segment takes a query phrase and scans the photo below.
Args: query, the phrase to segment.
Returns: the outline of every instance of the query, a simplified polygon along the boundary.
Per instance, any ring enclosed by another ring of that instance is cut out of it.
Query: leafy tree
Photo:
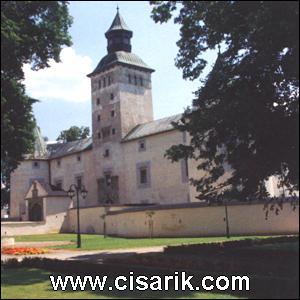
[[[59,62],[59,55],[63,45],[70,46],[71,42],[68,33],[68,29],[71,24],[71,18],[68,13],[68,2],[64,1],[1,1],[1,174],[2,180],[9,188],[9,175],[23,158],[24,154],[29,153],[33,150],[34,140],[33,130],[35,125],[35,121],[32,112],[32,105],[36,100],[32,99],[25,94],[25,89],[22,83],[24,76],[22,68],[25,63],[30,63],[35,71],[48,66],[49,58]]]
[[[166,22],[177,12],[174,22],[180,25],[180,39],[177,43],[179,50],[175,65],[182,69],[184,78],[192,80],[201,79],[201,74],[208,62],[202,56],[206,51],[219,48],[220,53],[211,71],[196,93],[191,108],[186,108],[181,122],[174,125],[180,130],[189,132],[192,141],[187,145],[173,145],[165,155],[173,161],[188,157],[199,161],[198,168],[205,171],[207,175],[202,178],[195,178],[191,180],[199,193],[199,198],[214,199],[223,192],[229,196],[244,199],[248,197],[259,197],[267,195],[264,185],[265,180],[272,175],[278,175],[281,185],[285,185],[291,192],[299,188],[299,106],[299,3],[288,1],[196,1],[153,1],[152,19],[156,22]],[[227,164],[233,172],[230,177],[223,177]]]
[[[59,136],[58,135],[57,141],[65,142],[69,142],[87,138],[89,136],[90,132],[90,131],[89,127],[81,127],[73,126],[66,130],[62,131]]]

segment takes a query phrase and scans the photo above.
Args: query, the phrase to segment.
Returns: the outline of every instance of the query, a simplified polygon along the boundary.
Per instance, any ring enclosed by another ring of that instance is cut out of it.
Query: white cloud
[[[77,55],[74,49],[70,47],[62,49],[60,56],[62,62],[56,63],[53,59],[49,63],[50,67],[37,71],[33,71],[28,64],[24,65],[23,70],[25,74],[25,84],[27,93],[32,97],[41,100],[56,100],[74,102],[84,102],[90,100],[90,79],[86,75],[92,71],[92,61],[90,57]]]

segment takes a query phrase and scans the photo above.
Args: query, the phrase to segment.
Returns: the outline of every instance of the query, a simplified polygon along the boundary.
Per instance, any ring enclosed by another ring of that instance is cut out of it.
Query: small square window
[[[33,164],[33,168],[39,168],[40,166],[39,162],[38,161],[34,161]]]
[[[100,105],[100,98],[97,98],[96,103],[97,101],[97,105]]]
[[[111,117],[115,117],[115,111],[113,109],[111,112]]]

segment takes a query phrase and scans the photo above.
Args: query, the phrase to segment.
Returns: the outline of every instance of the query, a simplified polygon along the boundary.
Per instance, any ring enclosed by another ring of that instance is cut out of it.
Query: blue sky
[[[170,21],[166,24],[157,24],[150,18],[151,8],[147,1],[70,1],[69,10],[74,19],[70,32],[73,43],[72,47],[64,49],[61,54],[62,63],[58,64],[52,62],[50,68],[35,72],[30,70],[28,66],[24,66],[26,90],[29,95],[37,98],[41,101],[34,105],[34,113],[43,136],[47,136],[50,140],[55,140],[61,131],[74,125],[91,127],[91,100],[89,79],[85,75],[93,70],[102,57],[106,54],[106,39],[104,34],[111,24],[116,13],[116,8],[119,4],[120,12],[130,29],[133,30],[132,51],[142,58],[148,65],[156,70],[152,76],[152,89],[154,116],[157,119],[183,112],[184,108],[191,104],[193,93],[200,85],[199,81],[187,81],[182,79],[182,71],[176,68],[174,62],[178,49],[176,42],[179,38],[179,26]],[[207,72],[216,59],[216,52],[210,52],[204,57],[209,61]]]

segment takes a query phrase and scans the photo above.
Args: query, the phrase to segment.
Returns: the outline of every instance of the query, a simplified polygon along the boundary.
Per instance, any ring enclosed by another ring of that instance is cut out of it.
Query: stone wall
[[[224,206],[206,206],[196,203],[189,204],[179,204],[171,208],[171,206],[150,206],[147,208],[121,208],[116,207],[109,211],[106,217],[106,232],[110,235],[128,237],[147,237],[151,236],[160,237],[191,236],[222,236],[226,235],[225,209]],[[285,203],[282,210],[277,217],[274,212],[270,212],[268,219],[265,219],[265,213],[262,202],[254,204],[236,204],[228,205],[228,217],[230,234],[235,235],[265,235],[288,234],[299,234],[299,206],[294,212],[290,203]],[[80,219],[82,232],[94,232],[99,234],[103,234],[103,223],[104,207],[89,208],[81,209],[80,214]],[[76,227],[76,210],[69,210],[69,231],[74,232]]]

